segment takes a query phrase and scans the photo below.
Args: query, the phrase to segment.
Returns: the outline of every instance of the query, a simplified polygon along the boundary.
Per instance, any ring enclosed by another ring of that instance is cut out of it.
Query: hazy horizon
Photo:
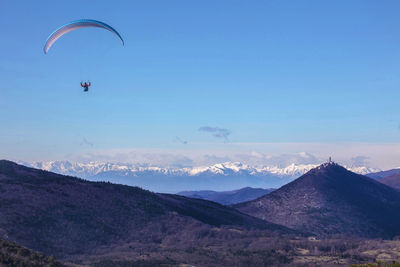
[[[340,164],[348,166],[377,168],[383,170],[398,168],[400,164],[400,144],[380,144],[346,143],[339,144],[297,143],[267,143],[261,144],[216,143],[208,144],[187,145],[187,149],[164,149],[148,148],[99,150],[94,148],[83,150],[80,153],[52,156],[24,153],[18,156],[10,157],[0,151],[2,158],[15,161],[37,162],[66,161],[86,163],[91,162],[102,162],[140,164],[162,167],[189,167],[208,166],[220,163],[231,162],[238,162],[252,166],[272,166],[285,167],[292,164],[319,164],[327,161],[329,157]]]

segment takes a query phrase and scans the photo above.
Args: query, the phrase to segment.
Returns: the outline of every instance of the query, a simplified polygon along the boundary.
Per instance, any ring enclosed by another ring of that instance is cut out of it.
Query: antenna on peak
[[[330,155],[328,162],[330,165],[332,162],[331,156]]]

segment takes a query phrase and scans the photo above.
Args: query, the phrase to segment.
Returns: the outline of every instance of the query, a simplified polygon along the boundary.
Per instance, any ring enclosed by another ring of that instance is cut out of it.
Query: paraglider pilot
[[[80,83],[81,87],[85,88],[84,89],[84,92],[88,92],[89,88],[91,85],[90,80],[89,82],[81,83],[83,82]]]

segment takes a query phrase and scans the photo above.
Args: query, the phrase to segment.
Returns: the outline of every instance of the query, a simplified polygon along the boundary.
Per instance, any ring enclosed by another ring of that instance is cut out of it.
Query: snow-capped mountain
[[[301,164],[297,165],[293,163],[283,168],[276,166],[251,166],[237,162],[230,162],[220,163],[210,166],[204,166],[188,168],[145,166],[139,164],[119,163],[104,163],[96,162],[84,163],[65,161],[51,161],[49,162],[35,162],[29,163],[23,162],[24,165],[49,171],[62,174],[72,175],[85,178],[97,175],[106,172],[118,172],[126,175],[139,174],[143,172],[150,173],[155,173],[167,175],[182,176],[186,175],[193,176],[204,174],[215,175],[229,175],[241,173],[247,173],[251,175],[260,176],[268,174],[272,174],[280,176],[290,176],[290,177],[302,175],[320,164]],[[366,174],[379,171],[379,169],[371,168],[362,166],[364,167],[345,167],[349,170],[361,174]]]
[[[24,165],[66,175],[81,177],[90,180],[99,180],[140,186],[147,189],[164,192],[173,192],[187,190],[203,190],[207,189],[216,190],[231,190],[247,186],[268,188],[273,187],[278,187],[302,175],[318,165],[319,164],[291,164],[285,167],[271,166],[251,166],[237,162],[230,162],[220,163],[209,166],[203,166],[187,168],[149,166],[139,164],[100,162],[95,162],[85,163],[65,161],[52,161],[50,162],[31,162],[33,163],[20,162]],[[365,174],[380,171],[376,169],[365,167],[348,167],[346,168],[356,173]]]

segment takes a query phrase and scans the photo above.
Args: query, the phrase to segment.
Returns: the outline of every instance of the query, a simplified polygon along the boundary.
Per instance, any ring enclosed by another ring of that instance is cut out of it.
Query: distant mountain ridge
[[[379,182],[380,182],[396,189],[400,190],[400,173],[396,174],[393,174],[380,179],[379,178]]]
[[[80,177],[95,181],[108,181],[130,185],[135,185],[150,190],[158,192],[175,192],[191,190],[202,190],[225,191],[246,187],[277,188],[300,176],[316,166],[315,164],[291,164],[285,167],[271,166],[251,166],[237,162],[230,162],[215,164],[211,166],[195,167],[166,167],[148,166],[137,164],[113,163],[92,162],[88,163],[84,163],[65,161],[53,161],[49,162],[18,162],[26,166],[45,170],[61,174]],[[349,167],[349,169],[362,174],[379,171],[376,169],[365,167]]]
[[[380,237],[389,238],[400,235],[400,192],[375,180],[349,171],[343,167],[334,163],[325,163],[311,170],[299,178],[267,195],[254,200],[233,206],[247,214],[281,224],[300,231],[312,233],[323,236],[337,234],[367,237]]]
[[[275,190],[276,189],[267,189],[246,187],[241,189],[229,191],[225,191],[219,192],[206,190],[204,191],[184,191],[176,194],[181,195],[188,197],[204,199],[209,200],[225,205],[230,205],[252,200],[265,195]]]
[[[392,175],[400,174],[400,167],[398,168],[392,169],[384,171],[372,172],[365,175],[367,176],[374,179],[378,180]]]

